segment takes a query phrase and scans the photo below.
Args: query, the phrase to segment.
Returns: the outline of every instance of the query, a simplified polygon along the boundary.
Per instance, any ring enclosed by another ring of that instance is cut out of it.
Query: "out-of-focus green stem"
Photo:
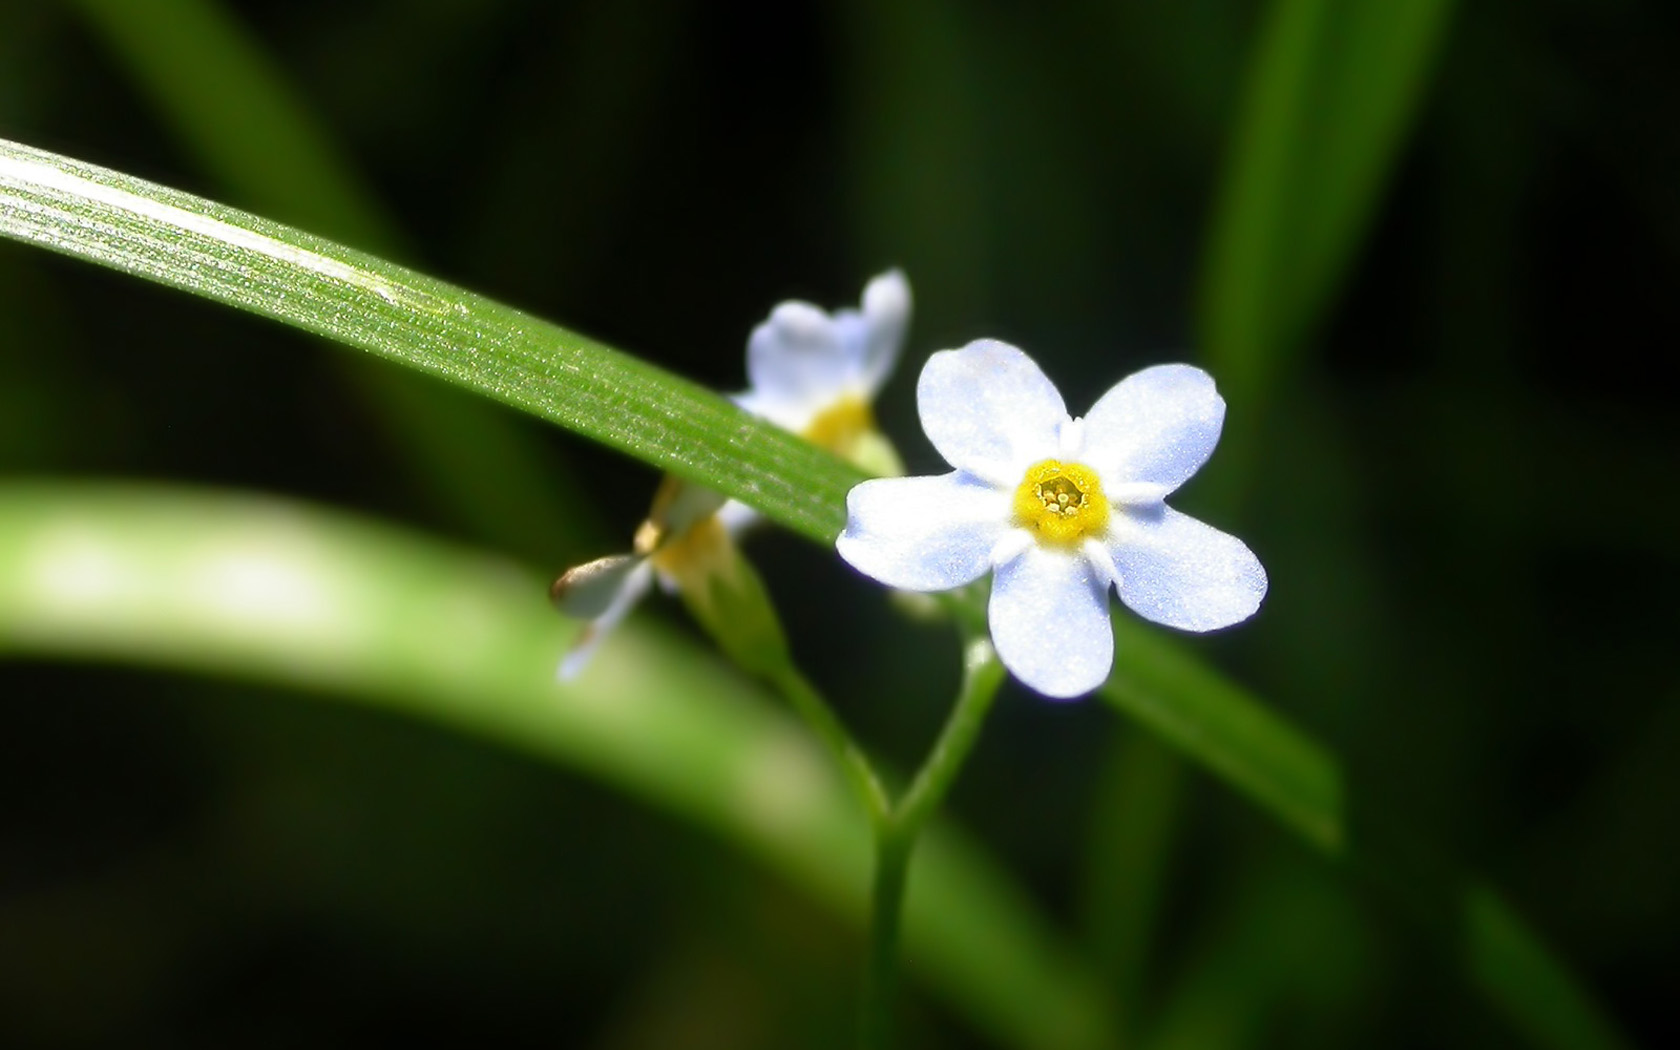
[[[877,824],[891,811],[891,801],[868,757],[856,743],[827,702],[816,689],[790,662],[770,676],[771,683],[788,701],[813,730],[841,767],[873,822]]]

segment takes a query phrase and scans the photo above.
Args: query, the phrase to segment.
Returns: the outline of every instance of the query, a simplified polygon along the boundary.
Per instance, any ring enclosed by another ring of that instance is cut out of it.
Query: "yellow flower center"
[[[1015,494],[1013,504],[1017,522],[1044,541],[1059,545],[1074,546],[1086,535],[1100,535],[1107,529],[1110,507],[1095,472],[1079,463],[1066,463],[1051,459],[1030,466]]]
[[[868,402],[854,395],[846,395],[815,417],[800,435],[805,439],[838,455],[849,458],[858,442],[876,428]]]
[[[719,562],[720,558],[732,545],[727,532],[714,514],[697,521],[685,531],[671,538],[651,553],[650,559],[658,570],[677,581],[679,587],[690,585]]]

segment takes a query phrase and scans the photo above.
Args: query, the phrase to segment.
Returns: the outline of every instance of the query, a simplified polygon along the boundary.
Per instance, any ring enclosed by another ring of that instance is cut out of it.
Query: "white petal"
[[[865,327],[859,375],[863,396],[872,400],[895,365],[903,345],[911,314],[912,302],[909,285],[901,272],[895,269],[878,276],[870,282],[863,293],[861,318]]]
[[[778,305],[767,320],[755,328],[748,342],[747,369],[752,390],[736,400],[746,409],[787,427],[786,419],[818,410],[844,393],[854,381],[858,366],[855,356],[847,351],[832,318],[810,303],[791,301]]]
[[[727,501],[723,495],[698,484],[666,474],[657,490],[649,514],[649,519],[654,525],[661,540],[683,533],[700,521],[719,512]]]
[[[876,479],[860,483],[848,493],[848,526],[836,542],[838,553],[858,570],[891,587],[920,591],[946,590],[980,578],[991,566],[990,552],[1008,528],[1009,497],[958,471],[943,476]]]
[[[621,594],[632,586],[636,571],[646,559],[636,554],[620,554],[601,558],[569,569],[552,585],[551,596],[557,608],[566,616],[577,619],[592,620],[601,616],[619,600]]]
[[[1113,634],[1108,612],[1107,582],[1082,554],[1036,545],[997,569],[988,611],[992,640],[1004,665],[1025,685],[1053,699],[1070,699],[1092,691],[1106,680],[1113,662]]]
[[[1119,596],[1126,605],[1147,620],[1188,631],[1211,631],[1239,622],[1254,614],[1267,590],[1267,575],[1256,557],[1241,540],[1162,504],[1151,508],[1120,508],[1112,521],[1108,544],[1120,576]]]
[[[1053,384],[1023,351],[995,340],[977,340],[959,350],[935,352],[924,367],[917,388],[918,403],[923,429],[934,446],[952,466],[1012,490],[1033,463],[1059,454],[1058,432],[1068,417],[1063,400]]]
[[[729,500],[717,512],[716,517],[727,533],[733,536],[737,536],[746,529],[761,520],[761,515],[754,508],[734,500]]]
[[[1222,426],[1226,407],[1210,376],[1201,369],[1179,363],[1148,368],[1131,375],[1109,390],[1087,414],[1085,462],[1098,470],[1105,483],[1148,482],[1164,486],[1167,493],[1176,488],[1195,473],[1214,451]]]
[[[556,586],[555,603],[568,615],[593,616],[576,638],[557,669],[560,680],[571,680],[581,673],[602,641],[649,590],[653,577],[653,568],[647,560],[633,556],[617,556],[602,559],[569,571]]]

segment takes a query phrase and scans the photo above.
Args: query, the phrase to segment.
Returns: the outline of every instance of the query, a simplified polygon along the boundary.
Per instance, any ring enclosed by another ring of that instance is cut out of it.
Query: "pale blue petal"
[[[648,519],[657,527],[659,536],[667,538],[682,534],[704,519],[718,513],[727,503],[726,497],[707,487],[667,474],[656,493]]]
[[[645,558],[636,554],[621,554],[604,557],[570,568],[554,584],[550,595],[558,610],[569,618],[591,620],[602,616],[628,587]]]
[[[1143,482],[1163,486],[1163,495],[1181,485],[1204,464],[1218,443],[1226,407],[1208,373],[1189,365],[1171,364],[1148,368],[1131,375],[1109,390],[1086,415],[1084,462],[1097,470],[1106,486]]]
[[[751,390],[736,401],[748,410],[786,427],[787,419],[810,413],[830,403],[854,385],[859,362],[845,348],[832,317],[809,303],[790,301],[777,306],[766,321],[754,328],[748,344],[747,369]]]
[[[1071,699],[1093,691],[1107,679],[1113,660],[1113,632],[1108,613],[1107,580],[1081,553],[1036,545],[996,569],[989,608],[989,622],[993,643],[1005,667],[1025,685],[1052,699]]]
[[[717,511],[716,517],[727,533],[733,536],[737,536],[746,529],[762,520],[760,513],[753,508],[737,501],[729,500]]]
[[[557,670],[560,680],[571,680],[581,673],[602,641],[649,590],[653,579],[653,568],[646,559],[631,554],[600,559],[569,571],[555,587],[555,602],[569,616],[587,617],[590,621],[575,638]]]
[[[756,388],[739,393],[728,396],[740,408],[752,415],[767,420],[783,429],[802,434],[825,405],[814,401],[808,402],[780,394],[761,394]]]
[[[862,301],[862,319],[864,326],[859,374],[863,396],[870,401],[877,394],[896,363],[903,345],[911,316],[912,300],[909,285],[902,273],[895,269],[874,278],[865,289]]]
[[[951,465],[1012,491],[1032,463],[1059,455],[1058,432],[1068,418],[1063,400],[1053,384],[1023,351],[995,340],[977,340],[960,349],[932,354],[918,382],[918,405],[923,428],[932,444]]]
[[[1267,575],[1256,557],[1241,540],[1162,504],[1152,508],[1121,508],[1111,521],[1109,547],[1120,577],[1118,589],[1121,600],[1138,615],[1154,622],[1189,631],[1211,631],[1238,623],[1255,613],[1267,590]]]
[[[990,551],[1008,529],[1009,497],[960,472],[940,476],[876,479],[860,483],[848,493],[848,525],[835,544],[840,555],[861,572],[890,587],[919,591],[945,590],[971,582],[991,568]]]

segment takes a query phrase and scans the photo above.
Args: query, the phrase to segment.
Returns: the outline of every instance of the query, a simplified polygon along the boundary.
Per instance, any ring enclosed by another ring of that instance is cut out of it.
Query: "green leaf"
[[[1166,638],[1125,614],[1116,615],[1116,668],[1101,695],[1173,743],[1253,799],[1322,853],[1338,857],[1344,848],[1342,779],[1334,758],[1236,685],[1196,660]]]
[[[276,499],[121,485],[11,484],[0,487],[0,654],[46,655],[139,664],[279,684],[423,718],[572,767],[721,834],[851,920],[862,920],[871,848],[867,818],[803,728],[712,656],[634,623],[623,625],[580,682],[562,685],[553,676],[569,630],[547,605],[543,581],[513,565],[343,515]],[[1016,887],[968,841],[946,826],[925,841],[906,917],[907,959],[926,981],[978,1027],[1010,1045],[1073,1050],[1104,1045],[1102,997]]]
[[[1468,984],[1478,988],[1538,1045],[1564,1050],[1618,1050],[1629,1045],[1576,977],[1489,887],[1452,869],[1406,838],[1400,819],[1389,814],[1364,815],[1355,827],[1340,765],[1327,749],[1278,717],[1252,694],[1196,661],[1183,648],[1128,617],[1116,617],[1117,669],[1099,695],[1255,800],[1316,850],[1397,901],[1455,964]]]
[[[222,6],[210,0],[148,0],[143,5],[124,0],[71,0],[70,5],[123,65],[140,92],[206,170],[250,207],[367,248],[391,251],[401,243],[396,226],[289,85],[262,46]]]
[[[736,409],[728,400],[583,336],[453,286],[294,229],[111,171],[0,139],[0,233],[248,310],[385,357],[543,418],[753,505],[774,520],[819,542],[830,542],[844,525],[844,494],[863,475],[812,444]]]
[[[1372,4],[1337,0],[1273,0],[1253,58],[1211,232],[1201,290],[1202,334],[1207,361],[1233,403],[1261,406],[1289,356],[1321,317],[1371,216],[1427,82],[1427,76],[1451,10],[1451,0]]]
[[[224,6],[212,0],[72,0],[72,5],[128,73],[139,92],[199,164],[234,199],[256,211],[326,233],[366,249],[399,256],[411,253],[397,226],[262,45]],[[602,542],[589,534],[596,515],[579,495],[576,482],[554,466],[513,417],[465,393],[364,360],[342,358],[342,376],[382,424],[406,464],[440,511],[470,525],[479,537],[512,550],[557,561],[584,556]]]

